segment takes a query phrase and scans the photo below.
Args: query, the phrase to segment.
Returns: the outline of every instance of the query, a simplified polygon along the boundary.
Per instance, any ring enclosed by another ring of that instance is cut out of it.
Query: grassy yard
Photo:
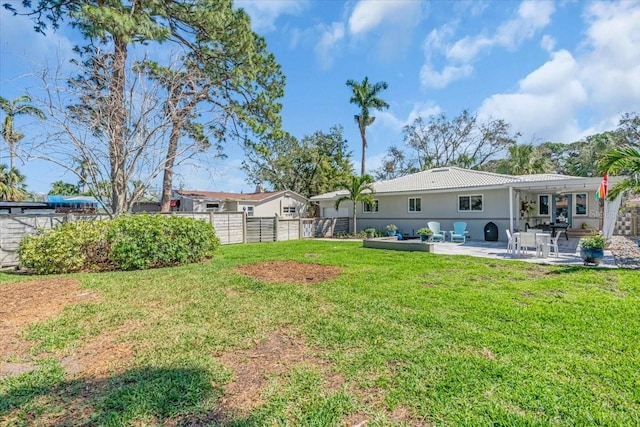
[[[97,294],[94,300],[67,306],[59,315],[27,326],[22,333],[28,350],[8,361],[36,363],[38,369],[0,379],[0,425],[127,425],[328,426],[366,423],[366,427],[394,425],[640,425],[640,273],[632,271],[541,266],[517,262],[362,249],[360,242],[296,241],[280,243],[225,246],[210,263],[147,271],[73,275],[83,290]],[[276,260],[289,260],[342,267],[342,273],[335,279],[314,284],[266,283],[239,273],[236,266]],[[0,289],[37,278],[0,273]],[[74,372],[69,361],[80,352],[93,362]]]

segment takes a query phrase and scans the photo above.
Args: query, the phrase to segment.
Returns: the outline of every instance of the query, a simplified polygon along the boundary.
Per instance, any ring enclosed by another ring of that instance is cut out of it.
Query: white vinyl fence
[[[314,218],[290,219],[275,217],[248,217],[242,212],[175,212],[160,215],[174,215],[185,216],[212,223],[217,234],[222,244],[269,242],[318,237],[329,237],[342,231],[343,223],[334,218],[330,219]],[[0,267],[18,266],[18,256],[17,252],[21,239],[28,234],[34,234],[40,229],[52,229],[57,225],[68,221],[108,219],[107,215],[67,214],[12,214],[8,215],[0,215]]]

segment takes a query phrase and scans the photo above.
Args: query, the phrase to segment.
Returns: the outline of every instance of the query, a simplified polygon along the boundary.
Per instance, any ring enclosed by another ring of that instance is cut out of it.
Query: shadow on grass
[[[238,426],[253,424],[248,420],[225,421],[219,411],[211,410],[211,403],[221,395],[221,389],[214,386],[211,375],[204,370],[187,368],[177,369],[156,369],[146,368],[129,370],[121,374],[104,378],[78,379],[63,381],[64,373],[56,362],[37,370],[14,377],[4,378],[0,384],[0,423],[51,425],[55,426],[126,425],[136,421],[154,424],[162,424],[166,422],[173,426],[214,425]]]
[[[210,374],[204,370],[188,368],[176,369],[155,369],[149,368],[133,369],[107,378],[76,379],[64,382],[64,370],[55,362],[46,364],[37,370],[14,377],[3,378],[0,382],[0,424],[7,425],[87,426],[106,425],[144,425],[237,427],[261,425],[260,416],[234,417],[216,405],[211,410],[213,402],[219,399],[223,388],[216,387]]]

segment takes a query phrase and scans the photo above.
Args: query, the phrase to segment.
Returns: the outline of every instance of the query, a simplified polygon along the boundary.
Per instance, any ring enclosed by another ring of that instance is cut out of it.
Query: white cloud
[[[520,6],[516,17],[501,24],[497,29],[493,36],[480,35],[473,37],[466,37],[454,43],[446,52],[446,57],[451,60],[466,63],[475,59],[481,51],[488,49],[496,45],[512,49],[521,43],[521,42],[534,36],[539,29],[543,28],[549,24],[551,16],[555,10],[553,3],[548,1],[537,2],[525,1]]]
[[[424,88],[443,88],[452,82],[469,76],[473,71],[472,63],[481,53],[495,46],[499,46],[509,49],[514,49],[524,41],[534,36],[536,32],[549,24],[551,16],[555,10],[553,3],[548,1],[525,1],[521,3],[515,17],[500,24],[493,34],[480,34],[473,36],[466,36],[454,42],[449,42],[457,25],[454,21],[439,29],[432,30],[425,40],[425,53],[426,59],[421,71],[421,82]],[[442,54],[447,61],[440,71],[436,70],[432,61],[434,54]]]
[[[422,67],[420,73],[420,81],[423,88],[443,88],[452,82],[468,76],[473,72],[473,67],[470,65],[454,66],[448,65],[441,71],[435,70],[429,63],[425,63]]]
[[[392,61],[402,57],[412,43],[413,31],[420,22],[427,7],[425,3],[413,0],[360,0],[355,5],[348,19],[347,29],[354,42],[368,41],[366,36],[375,31],[376,45],[374,52],[380,59],[386,62]]]
[[[587,39],[583,47],[587,52],[582,59],[581,78],[590,89],[593,102],[610,114],[637,110],[640,102],[640,3],[623,1],[615,4],[594,3],[587,10],[587,18],[591,25],[587,32]]]
[[[327,27],[321,27],[322,34],[318,43],[315,48],[316,55],[320,63],[320,66],[324,69],[330,68],[337,53],[336,45],[345,37],[345,31],[344,24],[341,22],[335,22]]]
[[[554,38],[549,35],[545,34],[542,38],[540,44],[541,47],[546,51],[550,53],[555,49],[556,42]]]
[[[252,25],[252,29],[257,32],[266,32],[276,30],[275,21],[282,15],[297,15],[303,11],[307,4],[307,0],[240,0],[236,0],[233,5],[238,8],[243,8],[247,14],[251,17]]]
[[[350,33],[354,35],[366,33],[374,29],[384,22],[398,24],[412,22],[416,24],[416,20],[420,17],[419,12],[421,8],[420,2],[409,0],[360,0],[356,5],[348,21]]]
[[[614,127],[621,113],[637,111],[640,100],[640,23],[640,3],[623,1],[616,3],[594,3],[587,6],[586,18],[588,25],[586,37],[579,50],[580,55],[576,56],[565,50],[552,53],[550,60],[521,80],[516,93],[496,94],[485,100],[478,114],[485,117],[491,116],[505,119],[517,130],[523,132],[525,139],[535,136],[542,140],[569,142],[577,140],[589,134],[597,133]],[[587,115],[591,121],[580,124],[576,118]]]
[[[388,111],[379,112],[375,113],[377,118],[373,125],[377,124],[391,128],[394,131],[401,131],[405,126],[410,124],[419,116],[425,118],[441,113],[441,108],[437,105],[421,103],[416,103],[408,115],[406,119],[401,119],[397,117],[392,113]]]

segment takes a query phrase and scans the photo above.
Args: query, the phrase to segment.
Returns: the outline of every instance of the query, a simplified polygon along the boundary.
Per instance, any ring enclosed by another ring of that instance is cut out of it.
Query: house
[[[308,201],[305,197],[295,192],[287,190],[268,192],[263,191],[259,184],[254,193],[238,193],[183,190],[177,190],[173,192],[173,199],[179,211],[200,212],[245,212],[248,217],[271,217],[276,216],[294,218],[304,217],[307,215]]]
[[[598,177],[589,178],[550,174],[513,176],[453,167],[443,167],[424,171],[390,180],[374,182],[374,204],[362,203],[357,204],[358,231],[371,227],[382,229],[388,224],[394,223],[404,235],[415,236],[418,229],[426,226],[428,221],[440,221],[442,230],[453,230],[453,222],[464,221],[472,238],[483,240],[488,223],[493,222],[498,228],[498,240],[507,240],[505,229],[516,230],[543,224],[562,223],[574,228],[602,229],[602,208],[594,196],[603,178]],[[352,217],[352,203],[344,202],[337,211],[334,202],[347,192],[342,190],[315,196],[310,200],[319,204],[321,216],[326,217]],[[617,181],[617,177],[609,177],[610,185]]]

